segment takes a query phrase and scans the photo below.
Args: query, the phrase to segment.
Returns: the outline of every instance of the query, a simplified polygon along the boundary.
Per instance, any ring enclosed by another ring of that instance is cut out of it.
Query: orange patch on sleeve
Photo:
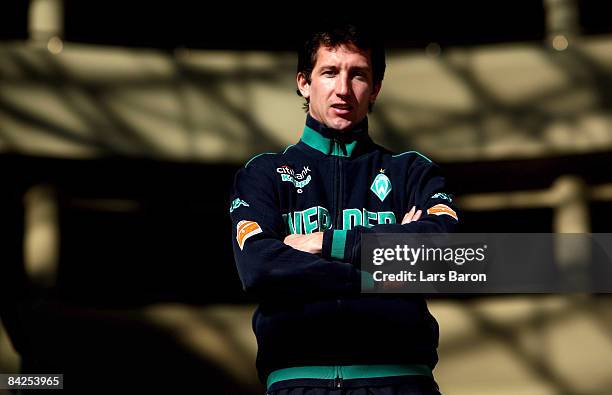
[[[437,204],[428,209],[427,212],[428,214],[439,215],[448,215],[458,221],[458,217],[456,213],[456,212],[446,205],[442,204]]]
[[[236,239],[241,250],[243,249],[245,241],[250,237],[259,233],[262,233],[262,229],[260,227],[257,222],[252,221],[242,220],[237,225],[237,234]]]

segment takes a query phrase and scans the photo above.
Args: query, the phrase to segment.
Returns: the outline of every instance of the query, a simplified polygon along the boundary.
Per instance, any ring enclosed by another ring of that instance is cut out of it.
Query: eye
[[[322,76],[323,75],[327,77],[331,77],[335,75],[335,72],[332,70],[325,70],[322,72]]]
[[[363,80],[363,81],[367,80],[367,76],[366,73],[358,71],[354,73],[354,77],[358,79],[359,80]]]

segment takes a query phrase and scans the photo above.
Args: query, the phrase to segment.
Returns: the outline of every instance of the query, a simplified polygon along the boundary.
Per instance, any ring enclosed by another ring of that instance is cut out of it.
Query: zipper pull
[[[340,366],[336,366],[336,377],[334,381],[334,387],[337,388],[341,388],[342,386],[342,379],[341,375],[342,375]]]

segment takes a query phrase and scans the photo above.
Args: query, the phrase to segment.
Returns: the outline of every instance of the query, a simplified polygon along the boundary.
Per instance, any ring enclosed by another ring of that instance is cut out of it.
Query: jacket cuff
[[[325,258],[338,260],[346,262],[345,255],[346,242],[347,232],[346,230],[335,230],[329,229],[324,231],[322,249],[322,256]]]

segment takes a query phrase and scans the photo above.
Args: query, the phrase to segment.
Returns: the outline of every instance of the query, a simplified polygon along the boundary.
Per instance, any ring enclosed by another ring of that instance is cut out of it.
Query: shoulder
[[[236,180],[242,182],[251,182],[270,178],[276,173],[276,169],[281,166],[288,155],[290,156],[294,149],[294,145],[291,145],[278,152],[265,152],[254,156],[244,163],[236,172]]]
[[[413,151],[408,151],[400,153],[392,154],[391,157],[396,161],[401,161],[421,163],[428,164],[435,164],[430,158],[423,154],[417,151],[411,150]]]
[[[412,150],[400,153],[388,153],[390,159],[394,166],[402,168],[412,169],[417,168],[425,170],[431,168],[438,168],[437,164],[425,155],[417,151]]]
[[[261,167],[273,166],[293,152],[294,145],[289,145],[281,151],[277,152],[266,152],[258,154],[246,161],[242,169],[256,168]]]
[[[258,154],[254,156],[244,163],[240,170],[243,170],[255,168],[264,168],[269,166],[273,166],[283,159],[286,155],[290,154],[293,150],[294,145],[289,145],[281,151],[277,152],[266,152]]]

